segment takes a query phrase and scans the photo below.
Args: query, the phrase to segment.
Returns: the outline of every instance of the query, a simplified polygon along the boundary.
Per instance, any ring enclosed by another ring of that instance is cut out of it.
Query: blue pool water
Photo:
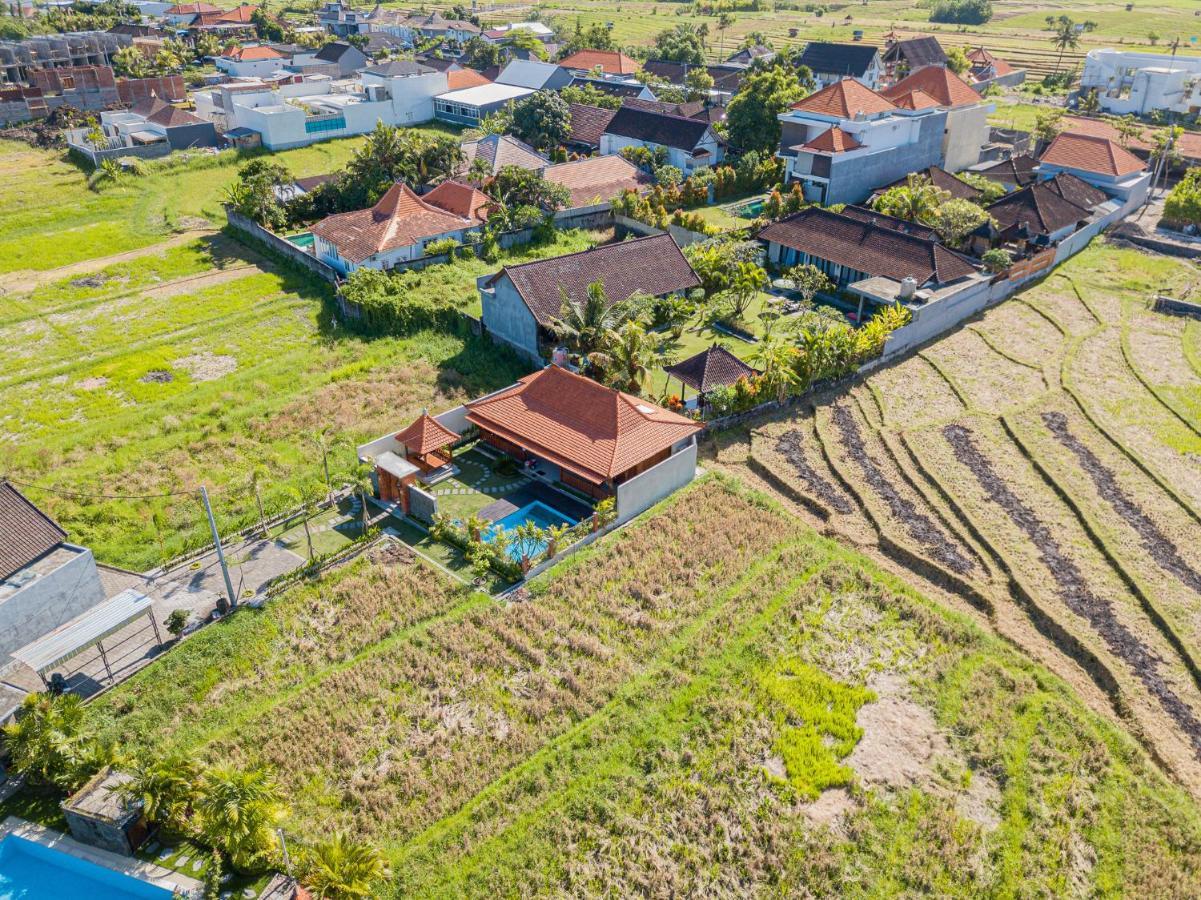
[[[67,898],[85,898],[89,900],[171,900],[171,892],[159,887],[10,834],[0,842],[0,900],[63,900]]]
[[[551,507],[539,501],[534,501],[496,521],[484,536],[484,540],[490,540],[500,531],[511,531],[526,522],[532,522],[540,528],[563,525],[569,526],[575,524],[575,520],[568,517]],[[520,559],[523,550],[533,551],[531,555],[542,552],[547,545],[543,542],[538,542],[540,546],[529,548],[510,545],[506,552],[514,559]]]
[[[303,232],[286,238],[290,242],[301,249],[310,250],[314,244],[315,238],[311,232]]]

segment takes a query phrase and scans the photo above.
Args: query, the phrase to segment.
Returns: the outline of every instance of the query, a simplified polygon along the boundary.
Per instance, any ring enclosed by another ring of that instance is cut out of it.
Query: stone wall
[[[331,266],[286,240],[245,217],[229,206],[226,206],[227,219],[230,225],[264,244],[273,251],[282,255],[315,273],[325,280],[337,284],[340,279],[339,273]]]

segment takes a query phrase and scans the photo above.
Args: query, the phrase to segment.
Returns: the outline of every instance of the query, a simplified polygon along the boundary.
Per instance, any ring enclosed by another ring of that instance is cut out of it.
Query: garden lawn
[[[87,708],[89,720],[130,754],[146,757],[177,750],[199,759],[275,768],[292,808],[286,825],[292,847],[344,828],[382,847],[392,861],[392,896],[706,895],[809,891],[827,895],[1066,893],[1196,894],[1201,822],[1195,802],[1157,771],[1132,740],[1088,711],[1064,684],[961,617],[949,614],[732,481],[708,477],[537,579],[524,603],[496,603],[394,553],[362,561],[203,631]]]
[[[736,336],[717,325],[706,324],[698,317],[690,321],[678,340],[672,339],[670,332],[663,331],[659,351],[666,362],[657,366],[651,371],[647,386],[648,394],[653,397],[661,397],[666,389],[677,395],[680,391],[680,382],[669,378],[663,369],[665,365],[679,363],[715,344],[719,344],[744,361],[750,361],[755,351],[756,344]],[[762,336],[763,331],[759,316],[768,306],[769,295],[761,292],[750,306],[743,320],[743,327],[757,338]]]

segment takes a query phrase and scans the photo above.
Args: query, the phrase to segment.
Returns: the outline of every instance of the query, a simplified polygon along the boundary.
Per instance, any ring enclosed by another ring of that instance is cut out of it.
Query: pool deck
[[[566,494],[538,481],[530,481],[480,510],[479,514],[480,518],[495,522],[531,503],[537,501],[558,511],[574,521],[579,521],[592,515],[594,510],[586,504],[571,497]]]
[[[153,885],[168,891],[189,894],[202,886],[199,881],[154,864],[83,844],[64,834],[10,815],[0,826],[0,841],[10,834]]]

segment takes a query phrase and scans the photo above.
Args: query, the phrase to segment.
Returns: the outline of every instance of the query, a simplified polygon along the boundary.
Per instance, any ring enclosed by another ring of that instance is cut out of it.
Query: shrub
[[[1201,168],[1193,168],[1188,170],[1184,176],[1169,193],[1165,201],[1163,218],[1170,223],[1177,226],[1201,224]]]
[[[165,620],[164,624],[168,632],[173,636],[178,638],[184,631],[188,623],[190,616],[189,610],[184,609],[174,609]]]
[[[981,259],[988,271],[995,273],[1001,272],[1007,269],[1010,265],[1012,261],[1009,252],[1001,248],[994,248],[987,251],[982,255]]]
[[[984,24],[992,18],[993,12],[991,0],[935,0],[931,7],[929,19],[932,22],[972,25]]]

